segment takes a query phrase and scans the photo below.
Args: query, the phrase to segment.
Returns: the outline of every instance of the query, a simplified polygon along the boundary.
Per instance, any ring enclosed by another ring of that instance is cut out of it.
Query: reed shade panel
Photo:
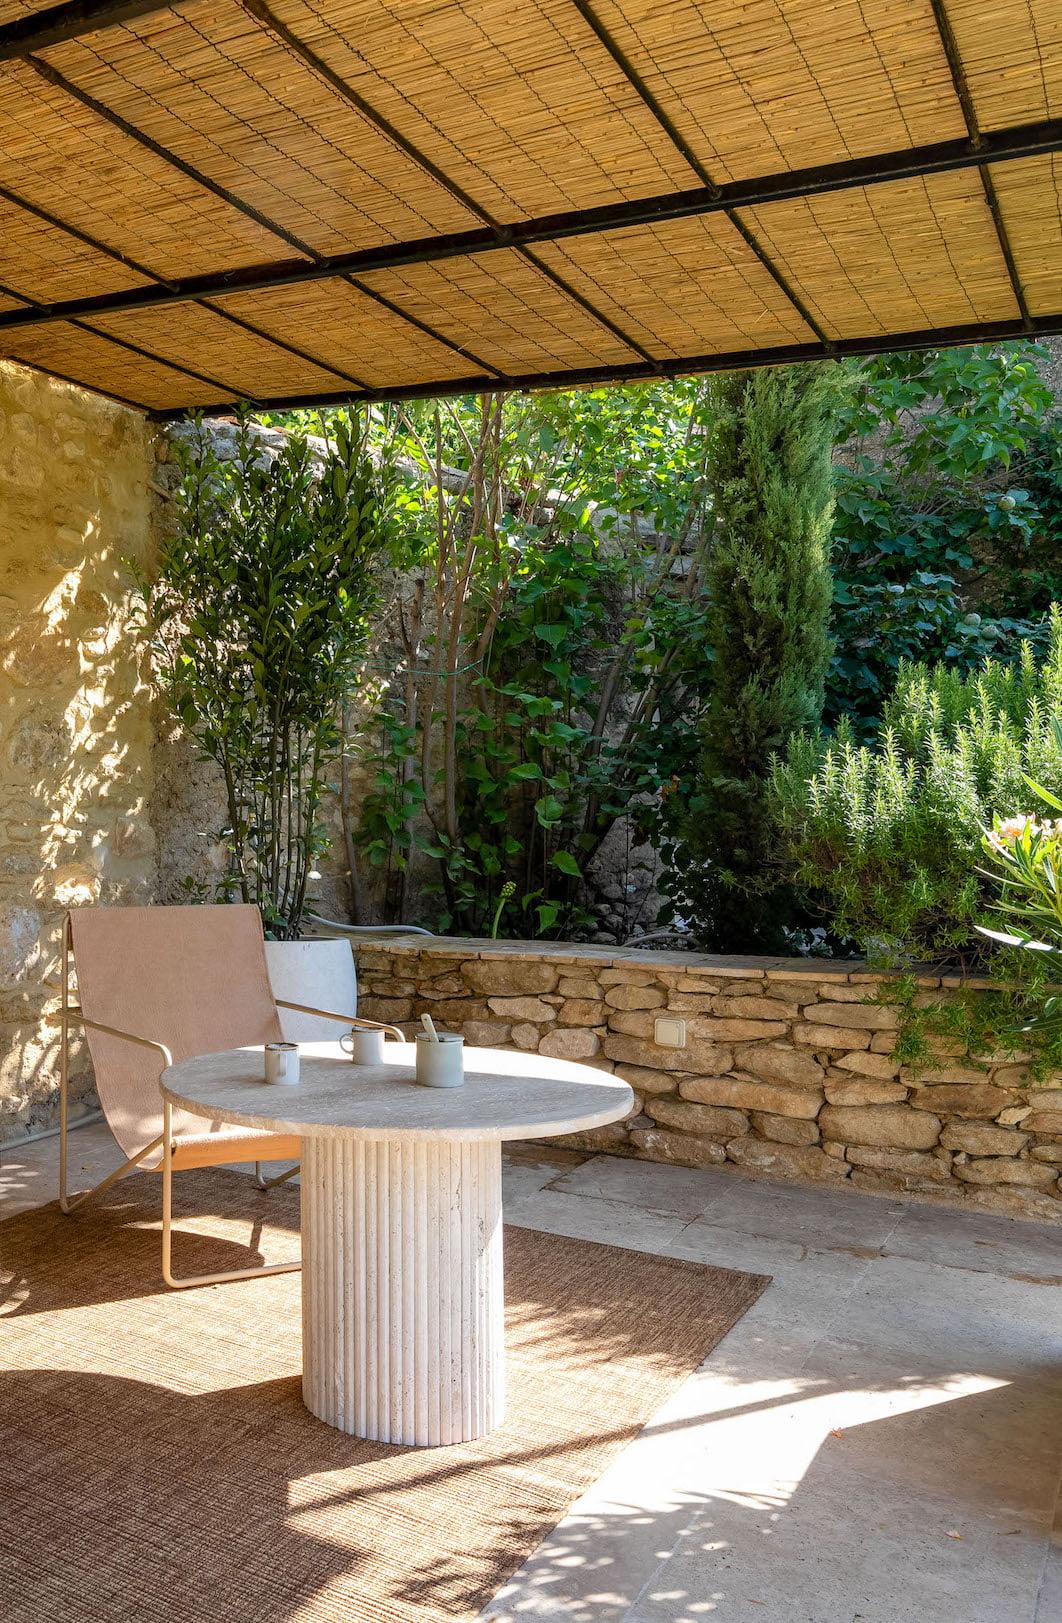
[[[653,353],[676,358],[694,351],[704,353],[810,341],[814,335],[740,234],[724,216],[682,220],[655,227],[635,227],[547,244],[536,250],[540,258],[630,335]]]
[[[33,205],[142,264],[150,276],[169,277],[226,270],[273,257],[285,246],[276,236],[217,198],[164,160],[20,62],[0,63],[0,183]],[[68,251],[67,233],[41,222],[36,240],[42,252]],[[117,281],[112,261],[94,291],[112,291]],[[116,285],[128,285],[124,268]]]
[[[777,263],[799,285],[812,310],[831,337],[923,330],[956,322],[989,322],[1017,318],[1018,310],[979,177],[963,173],[952,173],[766,206],[746,212],[748,220]]]
[[[419,1450],[364,1443],[315,1420],[300,1402],[300,1282],[297,1273],[185,1293],[166,1291],[158,1280],[157,1179],[139,1174],[72,1222],[50,1207],[0,1224],[0,1489],[4,1505],[5,1556],[0,1566],[0,1615],[17,1623],[97,1623],[104,1617],[163,1623],[253,1623],[280,1618],[319,1623],[436,1623],[473,1618],[585,1489],[759,1297],[766,1278],[512,1227],[505,1233],[509,1407],[503,1426],[474,1444]],[[184,1173],[174,1187],[181,1253],[195,1270],[231,1266],[248,1242],[275,1261],[298,1253],[298,1192],[286,1189],[262,1197],[245,1176]]]
[[[948,0],[948,14],[981,128],[988,130],[1058,114],[1062,101],[1062,9],[1057,0],[1025,0],[1024,4],[987,5],[981,0]]]
[[[95,332],[70,323],[59,323],[17,329],[5,336],[5,351],[14,359],[70,381],[84,383],[116,399],[150,409],[163,409],[176,395],[194,406],[221,405],[232,395],[222,384],[213,385],[185,376],[164,363],[135,354]]]
[[[6,287],[16,283],[26,298],[47,301],[87,297],[104,287],[112,291],[151,285],[151,278],[139,273],[69,233],[59,232],[42,225],[39,217],[0,196],[0,284]]]
[[[333,364],[360,378],[370,387],[386,387],[388,383],[413,384],[425,378],[459,378],[478,368],[444,344],[426,334],[382,304],[342,280],[332,279],[305,286],[284,287],[251,294],[232,294],[213,300],[217,307],[253,323],[262,331],[279,339],[329,357]]]
[[[1035,315],[1057,310],[1062,302],[1062,155],[1055,155],[994,166],[991,171],[1002,211],[1014,250],[1022,267],[1024,289],[1029,308]]]
[[[95,330],[113,335],[168,360],[217,378],[229,396],[275,395],[291,385],[305,392],[333,390],[342,387],[344,378],[234,324],[210,308],[192,303],[119,315],[102,315],[93,322]],[[302,349],[314,348],[313,336],[304,329],[299,336]]]
[[[478,220],[234,0],[201,0],[49,50],[46,59],[96,99],[121,109],[123,116],[165,147],[322,254],[353,246],[455,231],[475,225]]]
[[[965,127],[930,4],[919,0],[771,0],[680,0],[675,4],[631,4],[627,0],[599,0],[598,15],[656,95],[665,101],[679,129],[716,180],[728,180],[895,149],[964,134]]]
[[[0,353],[162,414],[247,399],[276,405],[648,377],[849,352],[1062,331],[1062,236],[1057,154],[1062,150],[1062,5],[1054,0],[457,0],[184,0],[111,21],[89,0],[64,35],[5,54],[4,28],[47,9],[32,0],[0,0]],[[976,162],[984,132],[1011,146],[982,173]],[[800,195],[767,201],[762,192],[792,174]],[[816,167],[855,163],[869,171],[822,179]],[[898,156],[914,173],[876,178]]]
[[[406,0],[269,0],[276,15],[493,216],[506,221],[696,186],[696,175],[569,0],[445,0],[412,8]]]
[[[568,370],[633,360],[636,353],[558,289],[546,276],[515,252],[505,251],[417,266],[407,270],[373,272],[361,279],[365,284],[480,354],[488,364],[510,374]]]

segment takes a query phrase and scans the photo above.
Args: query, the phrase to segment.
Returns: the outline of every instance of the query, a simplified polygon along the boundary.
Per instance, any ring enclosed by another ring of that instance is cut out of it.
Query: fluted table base
[[[368,1141],[339,1135],[304,1138],[301,1171],[304,1401],[313,1414],[343,1431],[379,1442],[422,1445],[448,1444],[480,1437],[501,1421],[505,1407],[500,1143]]]

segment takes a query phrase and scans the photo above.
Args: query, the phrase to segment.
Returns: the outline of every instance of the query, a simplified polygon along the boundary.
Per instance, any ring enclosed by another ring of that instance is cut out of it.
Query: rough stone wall
[[[410,939],[356,948],[361,982],[360,1013],[403,1026],[428,1011],[442,1028],[460,1030],[471,1044],[512,1047],[583,1062],[624,1076],[636,1093],[635,1110],[627,1120],[562,1141],[571,1145],[687,1165],[729,1165],[771,1178],[851,1187],[891,1196],[907,1196],[1034,1219],[1062,1221],[1062,1084],[1038,1086],[1013,1055],[982,1066],[971,1061],[956,1044],[938,1044],[939,1069],[903,1069],[893,1057],[899,1012],[876,1001],[882,980],[859,964],[633,951],[608,956],[590,946]],[[687,1023],[685,1048],[661,1047],[653,1035],[660,1014],[680,1015]],[[945,981],[925,974],[923,987],[937,996]]]
[[[0,1141],[54,1121],[57,1100],[58,1000],[43,982],[57,973],[61,918],[66,905],[93,902],[124,903],[152,899],[156,845],[146,813],[151,784],[153,732],[142,655],[129,623],[129,558],[147,559],[151,546],[151,434],[141,415],[27,369],[0,362]],[[83,1109],[91,1102],[87,1064],[76,1050],[74,1070]]]

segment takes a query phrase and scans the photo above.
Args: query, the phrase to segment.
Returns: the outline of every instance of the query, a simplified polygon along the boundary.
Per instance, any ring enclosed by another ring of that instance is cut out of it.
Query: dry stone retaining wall
[[[407,938],[357,948],[363,1015],[409,1027],[424,1012],[478,1045],[508,1046],[588,1063],[624,1076],[636,1093],[635,1110],[626,1121],[566,1139],[570,1145],[686,1165],[731,1165],[757,1175],[939,1201],[1039,1220],[1062,1220],[1062,1085],[1037,1085],[1013,1055],[982,1066],[941,1042],[938,1069],[903,1069],[893,1057],[899,1012],[879,1002],[881,979],[860,964],[628,951],[574,945]],[[687,1046],[676,1050],[655,1043],[655,1020],[668,1012],[687,1020]],[[926,991],[942,987],[940,977],[921,976]]]

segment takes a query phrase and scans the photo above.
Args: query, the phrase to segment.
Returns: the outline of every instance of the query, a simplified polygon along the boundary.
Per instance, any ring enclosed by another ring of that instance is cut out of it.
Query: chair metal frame
[[[172,1107],[168,1098],[162,1097],[163,1131],[93,1187],[71,1193],[68,1184],[69,1084],[70,1025],[74,1023],[155,1051],[162,1058],[164,1069],[174,1064],[170,1049],[159,1041],[90,1019],[78,1005],[70,1002],[71,925],[69,912],[64,918],[61,975],[59,1206],[64,1215],[71,1216],[89,1198],[99,1195],[139,1167],[143,1160],[161,1147],[163,1159],[156,1169],[162,1173],[162,1275],[166,1285],[177,1290],[301,1270],[301,1261],[265,1265],[219,1273],[177,1277],[172,1272],[172,1209],[173,1151],[180,1139],[172,1131]],[[328,1010],[274,998],[277,1007],[334,1021],[349,1029],[380,1030],[404,1041],[403,1033],[396,1027]],[[298,1174],[299,1163],[272,1179],[263,1179],[260,1162],[255,1162],[255,1184],[266,1191]]]

